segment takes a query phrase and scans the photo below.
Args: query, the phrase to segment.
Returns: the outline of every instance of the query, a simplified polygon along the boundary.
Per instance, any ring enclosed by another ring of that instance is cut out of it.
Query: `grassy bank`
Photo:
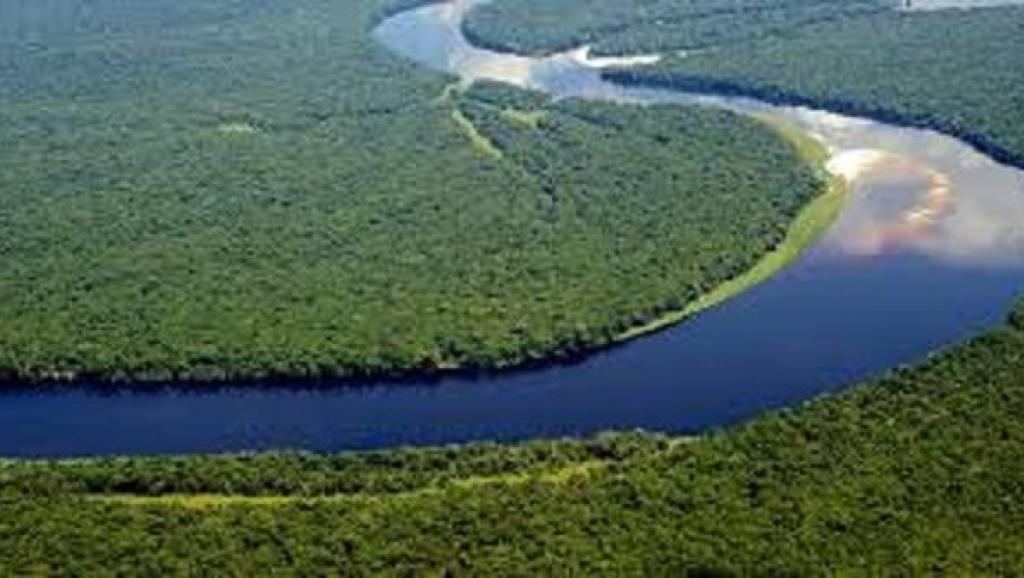
[[[502,157],[501,151],[494,146],[485,136],[481,135],[471,121],[465,117],[460,110],[456,109],[452,111],[452,117],[455,123],[463,130],[475,149],[481,154],[498,159]]]
[[[622,342],[664,329],[718,305],[768,280],[798,259],[803,252],[814,244],[839,216],[846,199],[847,185],[840,177],[827,176],[824,192],[804,207],[791,224],[783,241],[758,261],[754,267],[740,275],[721,284],[710,292],[700,296],[681,309],[669,312],[649,322],[621,333],[616,340]],[[813,166],[819,167],[823,174],[829,155],[825,146],[800,130],[764,116],[761,120],[785,137],[799,153],[804,160]]]
[[[383,494],[361,493],[345,493],[330,495],[286,495],[172,494],[148,495],[108,493],[87,494],[85,498],[112,505],[123,505],[139,507],[156,506],[168,506],[195,509],[204,509],[235,506],[259,506],[263,507],[305,505],[311,506],[328,502],[362,502],[378,500],[410,500],[424,497],[431,494],[438,495],[451,488],[468,489],[488,487],[501,489],[535,483],[561,485],[581,482],[600,470],[611,466],[614,462],[603,460],[590,460],[554,467],[547,466],[500,474],[471,476],[448,479],[444,483],[403,491]]]

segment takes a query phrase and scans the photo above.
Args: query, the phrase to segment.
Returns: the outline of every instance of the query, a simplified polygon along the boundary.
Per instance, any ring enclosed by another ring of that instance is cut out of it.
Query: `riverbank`
[[[649,322],[621,333],[615,340],[620,343],[670,327],[739,295],[768,280],[791,264],[806,250],[811,247],[839,216],[847,198],[848,185],[840,176],[828,175],[825,169],[829,156],[827,148],[812,137],[796,128],[769,117],[760,117],[760,119],[790,141],[805,161],[819,169],[825,180],[824,191],[796,216],[789,227],[785,239],[773,250],[761,258],[754,267],[741,275],[720,285],[710,292],[697,298],[682,309],[669,312]]]
[[[156,575],[188,575],[195,568],[220,575],[255,575],[335,568],[341,575],[428,574],[441,567],[456,575],[737,575],[1017,575],[1024,567],[1024,537],[1016,530],[1024,516],[1020,482],[1024,477],[1024,330],[1020,311],[1000,329],[837,396],[822,397],[799,408],[761,416],[744,425],[691,440],[648,434],[616,434],[587,439],[331,455],[286,454],[29,462],[0,460],[0,573],[96,576],[119,566]]]
[[[1024,170],[1024,153],[1013,147],[1006,146],[996,139],[959,122],[930,115],[902,112],[885,106],[844,98],[812,96],[798,91],[749,83],[737,80],[695,75],[621,70],[603,72],[603,77],[609,81],[628,87],[672,90],[711,96],[749,98],[778,106],[791,106],[802,107],[914,129],[931,130],[964,142],[980,153],[1006,165]]]
[[[744,273],[722,282],[746,268],[746,262],[733,262],[709,280],[676,279],[674,288],[718,286],[709,294],[675,296],[665,291],[639,304],[631,311],[619,308],[614,319],[592,313],[608,311],[607,301],[588,308],[572,299],[563,300],[570,311],[582,310],[587,316],[573,324],[564,323],[551,331],[552,319],[566,315],[565,311],[545,311],[546,316],[527,309],[507,327],[490,327],[491,319],[481,314],[477,325],[459,323],[463,320],[436,315],[437,331],[429,331],[421,324],[370,324],[368,316],[337,313],[338,317],[352,317],[354,326],[344,325],[346,331],[360,329],[358,345],[368,348],[375,333],[399,334],[411,326],[424,334],[387,342],[395,349],[363,351],[347,343],[345,348],[328,349],[324,344],[340,337],[337,328],[321,328],[323,320],[335,315],[317,315],[292,328],[290,347],[282,351],[264,346],[251,355],[243,336],[226,351],[207,351],[170,363],[162,362],[120,361],[123,370],[105,355],[99,369],[65,368],[51,362],[54,371],[9,369],[1,374],[12,386],[60,383],[162,388],[168,386],[238,386],[301,382],[317,387],[397,381],[401,379],[432,380],[444,376],[477,374],[542,367],[576,361],[590,354],[638,336],[660,330],[735,296],[767,279],[793,261],[835,217],[842,205],[842,195],[826,193],[801,212],[778,247]],[[501,152],[460,109],[440,116],[458,130],[457,146],[469,141],[477,151],[473,163],[484,157],[496,161]],[[495,305],[493,295],[468,310],[481,312],[489,307],[503,313],[522,304],[515,300]],[[535,299],[538,294],[558,296],[558,292],[530,287],[514,294],[517,299]],[[533,130],[541,128],[536,118],[510,118],[519,128]],[[611,274],[579,282],[581,287],[606,287]],[[409,247],[409,263],[424,263],[421,246]],[[633,284],[621,292],[626,300],[647,289]],[[520,275],[491,287],[506,288],[523,279]],[[407,291],[398,296],[408,301],[427,293]],[[430,100],[438,108],[445,108],[453,94],[446,88],[447,101]],[[448,279],[465,279],[462,268],[454,267]],[[557,266],[560,273],[580,259]],[[458,260],[436,260],[435,264],[462,263]],[[322,294],[304,300],[319,304]],[[764,252],[765,247],[758,247],[749,258]],[[552,183],[542,179],[542,188],[551,189]],[[436,335],[451,336],[439,344]],[[391,315],[392,309],[384,308],[381,316]],[[480,128],[493,132],[495,123]],[[524,331],[529,339],[515,341]],[[135,339],[131,346],[137,348],[142,339]],[[296,342],[311,351],[294,348]],[[409,5],[426,5],[415,0]],[[451,153],[462,154],[456,146]]]
[[[776,244],[800,207],[816,195],[819,184],[804,158],[764,125],[739,114],[705,107],[597,102],[580,99],[554,100],[506,86],[488,85],[460,94],[447,87],[425,105],[433,138],[443,139],[452,163],[428,176],[445,198],[404,199],[415,207],[388,221],[391,208],[375,206],[380,197],[359,198],[377,210],[366,209],[357,247],[340,242],[325,249],[322,234],[306,238],[330,264],[320,268],[292,262],[286,268],[325,282],[316,286],[279,271],[266,272],[267,284],[315,294],[284,306],[259,309],[241,321],[247,310],[223,308],[212,318],[182,315],[174,319],[186,328],[145,325],[132,316],[127,323],[140,338],[115,342],[69,343],[67,355],[53,341],[46,350],[13,347],[0,353],[0,386],[150,389],[265,385],[360,386],[405,380],[414,384],[443,376],[505,372],[574,362],[617,343],[614,335],[670,306],[690,300],[698,288],[718,285],[741,272]],[[335,276],[333,255],[365,251],[378,256],[346,274]],[[194,344],[183,330],[206,326],[221,339]],[[236,294],[220,288],[194,297],[200,304],[217,296],[233,302]],[[394,198],[432,194],[409,182],[393,193]],[[88,320],[59,327],[67,339],[88,327]],[[421,244],[404,234],[410,226],[438,243]],[[341,297],[362,290],[351,310],[340,311]],[[239,283],[245,270],[221,275],[227,287]],[[30,342],[35,334],[22,332],[9,339],[14,343]],[[256,323],[262,314],[289,321],[275,324]],[[150,301],[129,299],[123,304],[145,310]],[[110,292],[137,279],[108,284]],[[455,172],[450,190],[443,187],[450,170]],[[17,363],[27,355],[47,362]],[[354,210],[348,203],[342,214],[349,220]],[[245,267],[267,267],[254,258]],[[24,307],[24,315],[39,315],[35,308]],[[60,302],[59,307],[78,306],[79,301]],[[470,187],[482,179],[492,186]]]

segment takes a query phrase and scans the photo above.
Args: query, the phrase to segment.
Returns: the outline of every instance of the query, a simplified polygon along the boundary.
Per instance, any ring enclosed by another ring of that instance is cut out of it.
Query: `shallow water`
[[[668,102],[722,106],[791,123],[819,137],[833,153],[830,169],[851,179],[851,198],[836,225],[792,267],[747,293],[674,328],[592,356],[579,364],[480,377],[451,376],[432,382],[408,380],[359,388],[238,388],[203,392],[175,391],[103,393],[85,388],[0,393],[0,456],[44,456],[208,452],[292,448],[324,451],[585,434],[608,429],[641,428],[687,433],[728,424],[772,408],[791,405],[901,364],[1000,324],[1024,280],[1024,173],[995,163],[956,140],[928,131],[912,130],[800,108],[770,106],[751,101],[622,88],[601,81],[596,63],[583,50],[538,60],[475,50],[459,35],[458,20],[471,3],[460,0],[398,15],[382,24],[375,36],[391,49],[434,68],[473,78],[498,79],[564,96],[646,103]]]

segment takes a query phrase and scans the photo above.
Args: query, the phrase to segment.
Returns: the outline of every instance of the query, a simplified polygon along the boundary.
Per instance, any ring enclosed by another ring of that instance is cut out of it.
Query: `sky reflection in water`
[[[29,456],[212,452],[296,448],[324,451],[585,434],[610,429],[642,428],[688,433],[735,422],[771,408],[794,404],[901,364],[999,324],[1024,284],[1024,175],[983,157],[958,141],[925,131],[902,129],[800,108],[771,107],[749,101],[624,88],[604,83],[585,53],[578,51],[537,61],[474,50],[458,34],[458,20],[469,5],[463,0],[403,14],[385,22],[375,34],[390,48],[435,68],[547,90],[559,97],[577,96],[649,103],[705,103],[773,117],[819,136],[833,153],[831,168],[852,180],[850,201],[836,225],[792,266],[764,284],[679,326],[588,357],[576,365],[480,376],[447,375],[434,382],[407,379],[364,387],[306,389],[302,383],[197,392],[175,390],[108,394],[96,389],[0,390],[0,455]]]

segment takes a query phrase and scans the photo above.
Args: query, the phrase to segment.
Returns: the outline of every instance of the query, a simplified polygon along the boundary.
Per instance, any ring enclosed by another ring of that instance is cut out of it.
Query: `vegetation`
[[[654,436],[616,434],[578,441],[538,441],[523,445],[480,444],[471,446],[428,449],[400,449],[378,452],[327,455],[305,454],[253,454],[233,456],[206,456],[96,459],[64,462],[10,462],[4,470],[3,487],[5,491],[38,496],[55,496],[68,493],[149,496],[198,494],[214,495],[318,497],[336,495],[389,495],[448,485],[459,480],[510,477],[556,471],[582,463],[618,461],[666,446],[668,439]]]
[[[801,408],[761,417],[743,426],[697,439],[673,439],[643,434],[609,435],[582,441],[535,442],[521,446],[491,445],[334,456],[301,454],[2,463],[0,467],[0,574],[9,575],[264,575],[526,576],[547,575],[941,575],[1008,576],[1024,572],[1024,376],[1024,305],[1005,328],[837,397],[819,399]]]
[[[501,51],[523,54],[548,54],[592,44],[594,54],[637,54],[683,50],[690,51],[750,42],[761,38],[787,34],[795,27],[838,20],[850,16],[876,13],[888,10],[896,4],[893,0],[736,0],[726,3],[716,0],[644,0],[637,2],[617,2],[613,0],[502,0],[481,5],[469,14],[463,27],[468,39],[479,45]]]
[[[583,333],[577,339],[587,347],[634,336],[680,319],[679,315],[696,313],[695,303],[707,307],[713,291],[718,302],[773,274],[797,255],[836,214],[841,190],[822,195],[811,207],[829,206],[832,210],[807,210],[793,222],[797,228],[788,228],[789,217],[821,191],[824,173],[780,174],[767,164],[744,177],[750,181],[719,186],[729,180],[709,175],[698,185],[686,178],[726,155],[771,156],[767,147],[774,146],[783,156],[781,166],[798,165],[791,160],[794,153],[802,156],[806,166],[820,166],[825,160],[819,149],[809,153],[807,143],[789,133],[790,147],[776,135],[760,143],[747,135],[711,134],[697,124],[700,117],[727,119],[732,114],[709,110],[693,110],[681,118],[672,106],[632,107],[570,100],[523,112],[518,94],[489,84],[472,90],[460,106],[461,116],[475,129],[470,136],[485,155],[497,152],[540,180],[545,190],[555,191],[554,183],[566,183],[571,195],[555,194],[550,199],[552,218],[567,221],[582,217],[587,227],[610,231],[631,219],[630,215],[651,212],[648,216],[634,222],[630,228],[649,242],[664,244],[665,265],[659,270],[632,269],[626,264],[635,261],[624,242],[628,233],[620,233],[619,242],[604,259],[617,265],[631,287],[621,293],[635,296],[660,289],[663,295],[658,308],[607,331]],[[712,255],[710,251],[725,234],[731,247],[743,244],[738,231],[711,228],[707,224],[728,222],[730,213],[785,214],[750,239],[757,243],[744,254],[770,253],[760,261]],[[787,183],[801,183],[789,199],[758,199],[734,187],[753,188],[756,182],[785,189]],[[696,285],[694,276],[676,268],[687,261],[701,262],[702,274],[715,278],[712,285]],[[670,203],[654,203],[631,186],[672,191]],[[580,164],[581,142],[590,144],[589,158],[617,158],[613,168],[602,163]],[[701,142],[701,156],[670,145],[676,142]],[[616,196],[592,202],[611,181]],[[734,145],[746,141],[754,149],[740,152]],[[642,152],[639,157],[614,152],[619,149]],[[649,163],[670,168],[652,174]],[[679,298],[679,287],[691,287],[685,297]],[[715,287],[731,287],[729,295],[716,291]],[[653,155],[660,148],[665,156]],[[663,218],[670,226],[658,225]],[[624,314],[637,306],[623,308]]]
[[[797,259],[805,249],[813,244],[839,216],[846,199],[846,184],[841,177],[823,175],[821,177],[829,182],[826,192],[807,205],[792,222],[784,240],[747,271],[722,283],[710,291],[699,296],[681,309],[667,312],[643,325],[633,327],[616,337],[620,340],[628,340],[672,325],[718,305],[769,279]],[[821,143],[798,129],[766,117],[762,119],[791,141],[804,159],[812,166],[824,166],[829,157],[829,152]]]
[[[365,27],[392,6],[354,0],[122,2],[95,0],[91,11],[65,22],[48,11],[59,2],[0,5],[0,119],[14,137],[0,144],[2,193],[0,253],[0,367],[14,376],[39,376],[61,371],[212,377],[387,370],[451,363],[492,364],[598,343],[693,299],[750,266],[783,238],[790,220],[820,189],[820,178],[801,159],[809,150],[748,119],[717,111],[547,101],[537,95],[484,84],[464,93],[383,54],[364,39]],[[590,439],[333,455],[293,454],[0,462],[0,575],[81,576],[155,575],[445,576],[1024,575],[1024,303],[1004,328],[852,390],[695,439],[621,433]],[[785,98],[819,98],[861,74],[860,103],[958,122],[1009,151],[1018,150],[1012,112],[1017,79],[998,50],[973,81],[1006,88],[984,106],[969,99],[974,87],[945,87],[914,67],[899,70],[913,99],[885,91],[871,50],[851,53]],[[734,45],[630,81],[707,84],[701,65],[738,91],[755,91],[753,71],[802,56],[820,67],[830,56],[818,22],[790,38],[763,36],[762,57]],[[931,20],[906,15],[907,34],[949,58]],[[897,41],[885,14],[844,21],[844,26],[878,26],[880,47]],[[984,36],[966,28],[943,41],[962,47]]]
[[[571,353],[608,343],[614,335],[682,305],[748,268],[781,240],[792,217],[821,190],[819,181],[791,147],[761,125],[733,114],[678,107],[647,108],[547,102],[540,96],[487,86],[463,95],[448,88],[452,80],[392,57],[368,35],[380,15],[421,2],[286,0],[93,1],[87,9],[70,0],[6,4],[0,10],[0,83],[1,163],[0,202],[0,379],[219,380],[283,376],[334,377],[466,366],[490,368]]]
[[[665,58],[654,67],[612,71],[606,76],[619,82],[678,88],[682,90],[751,96],[776,103],[801,104],[911,126],[935,129],[965,140],[999,160],[1024,166],[1024,81],[1019,55],[1024,53],[1024,6],[1009,6],[968,10],[900,12],[893,1],[833,2],[828,0],[738,1],[725,6],[712,0],[688,2],[655,0],[638,5],[607,0],[505,0],[480,7],[471,13],[464,25],[468,36],[478,44],[519,52],[548,52],[593,42],[597,51],[620,54],[661,53]]]
[[[685,59],[670,57],[655,70],[637,74],[625,72],[614,75],[620,81],[663,84],[704,91],[749,95],[776,102],[804,104],[905,125],[930,128],[961,138],[997,159],[1024,167],[1024,76],[1021,72],[1020,54],[1024,53],[1024,6],[902,14],[893,12],[835,22],[827,22],[800,29],[798,33],[700,54]]]

